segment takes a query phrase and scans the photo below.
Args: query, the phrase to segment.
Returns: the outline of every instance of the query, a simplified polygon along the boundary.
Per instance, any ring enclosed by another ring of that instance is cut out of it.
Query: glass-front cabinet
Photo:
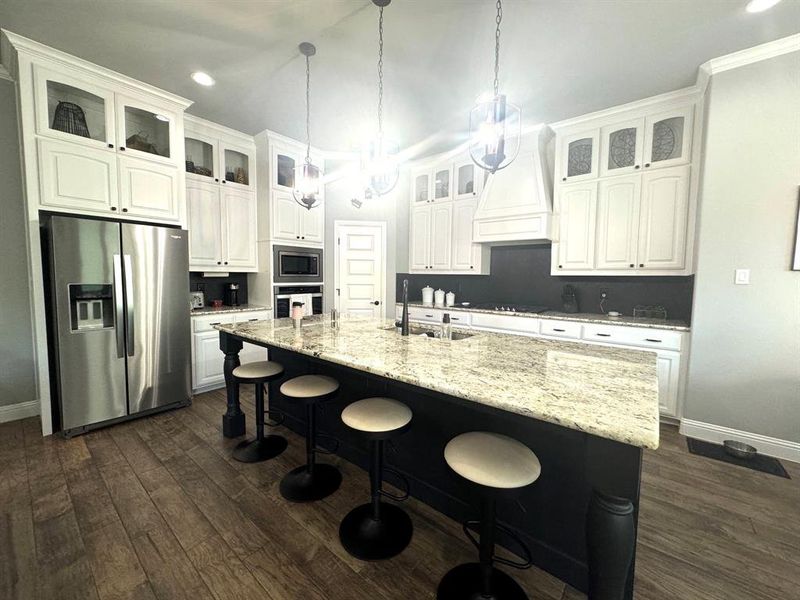
[[[199,181],[219,181],[219,175],[217,171],[217,156],[218,152],[217,141],[211,138],[206,137],[196,133],[187,131],[184,141],[185,151],[185,166],[187,178],[196,179]]]
[[[434,171],[433,200],[438,201],[447,200],[452,198],[451,191],[452,176],[453,170],[451,165],[446,167],[436,168]]]
[[[165,162],[174,162],[174,155],[176,128],[176,115],[163,109],[131,97],[116,95],[117,130],[121,136],[118,142],[120,152],[124,152],[145,158],[161,160]]]
[[[560,140],[560,160],[558,178],[562,182],[587,180],[597,177],[598,171],[599,145],[600,131],[595,129],[564,136]]]
[[[644,119],[635,119],[601,128],[601,137],[600,176],[607,176],[627,174],[641,169],[644,140],[645,123]]]
[[[671,111],[667,111],[649,116],[645,119],[644,167],[648,169],[674,166],[687,163],[690,161],[694,106],[687,106]]]
[[[412,173],[412,203],[425,203],[429,202],[431,198],[430,193],[430,174],[427,169],[423,171],[416,171]]]
[[[481,183],[484,172],[478,168],[471,160],[464,160],[466,161],[456,162],[453,169],[454,185],[454,199],[465,199],[477,197],[482,187]]]
[[[302,165],[303,160],[301,151],[285,146],[274,143],[271,147],[271,170],[272,187],[284,191],[293,192],[295,188],[296,174],[297,167]]]
[[[231,145],[221,142],[220,145],[221,171],[224,183],[239,186],[249,187],[254,166],[254,156],[252,150]]]
[[[86,80],[66,77],[56,72],[37,65],[34,70],[36,117],[37,133],[74,142],[108,148],[114,148],[116,143],[114,120],[114,92]]]

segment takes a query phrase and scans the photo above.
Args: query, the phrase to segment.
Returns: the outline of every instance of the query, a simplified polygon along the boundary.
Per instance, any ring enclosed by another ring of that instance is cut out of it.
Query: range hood
[[[552,210],[552,175],[546,160],[548,144],[554,135],[547,126],[541,126],[531,132],[524,135],[518,156],[510,165],[487,178],[473,221],[473,242],[497,245],[543,242],[551,240]]]

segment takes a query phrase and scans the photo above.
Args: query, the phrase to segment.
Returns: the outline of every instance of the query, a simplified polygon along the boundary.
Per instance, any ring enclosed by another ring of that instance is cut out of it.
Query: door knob
[[[377,300],[372,302],[373,305],[378,306],[380,303],[381,302]]]

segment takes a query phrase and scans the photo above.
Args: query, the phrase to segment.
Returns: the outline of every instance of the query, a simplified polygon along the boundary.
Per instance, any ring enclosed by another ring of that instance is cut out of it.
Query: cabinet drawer
[[[586,324],[583,337],[587,341],[594,341],[615,344],[639,346],[656,349],[675,350],[681,350],[682,336],[680,332],[660,330],[656,329]]]
[[[267,320],[271,318],[271,313],[268,311],[254,311],[252,312],[248,312],[236,313],[234,321],[238,323],[242,322],[263,320]]]
[[[192,320],[192,330],[196,333],[205,332],[214,330],[213,324],[232,323],[235,321],[233,313],[224,313],[222,314],[193,317]]]
[[[542,335],[571,339],[580,339],[583,326],[581,323],[565,321],[547,320],[542,320],[540,330]]]
[[[431,308],[409,307],[409,320],[414,321],[422,322],[441,323],[443,311]]]
[[[461,311],[455,312],[449,312],[445,309],[442,314],[447,313],[450,315],[450,319],[453,325],[458,326],[470,326],[472,319],[471,313]]]
[[[539,319],[526,317],[519,317],[507,315],[501,315],[486,313],[472,313],[472,326],[476,328],[525,334],[535,334],[539,333]]]

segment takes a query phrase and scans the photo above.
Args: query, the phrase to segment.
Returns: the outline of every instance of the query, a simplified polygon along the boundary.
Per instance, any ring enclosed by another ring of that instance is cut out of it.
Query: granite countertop
[[[230,306],[224,305],[221,307],[217,308],[209,306],[197,309],[191,309],[191,316],[199,316],[226,313],[233,313],[249,311],[266,310],[271,310],[271,308],[259,305],[247,304],[236,306]]]
[[[356,318],[342,319],[339,329],[333,329],[327,316],[305,318],[302,329],[294,330],[291,319],[216,325],[217,329],[246,339],[312,356],[395,380],[639,447],[657,448],[659,437],[658,389],[655,352],[589,345],[584,343],[480,332],[465,340],[445,341],[418,336],[402,337],[395,332],[393,320]]]
[[[530,318],[551,319],[615,325],[640,327],[679,331],[690,331],[690,327],[686,322],[679,320],[667,320],[636,318],[630,316],[610,317],[604,314],[586,313],[566,313],[555,311],[546,311],[542,313],[522,313],[489,309],[480,309],[469,306],[458,305],[450,307],[435,306],[418,302],[409,302],[409,306],[431,308],[446,311],[464,311],[478,313],[486,313]]]

